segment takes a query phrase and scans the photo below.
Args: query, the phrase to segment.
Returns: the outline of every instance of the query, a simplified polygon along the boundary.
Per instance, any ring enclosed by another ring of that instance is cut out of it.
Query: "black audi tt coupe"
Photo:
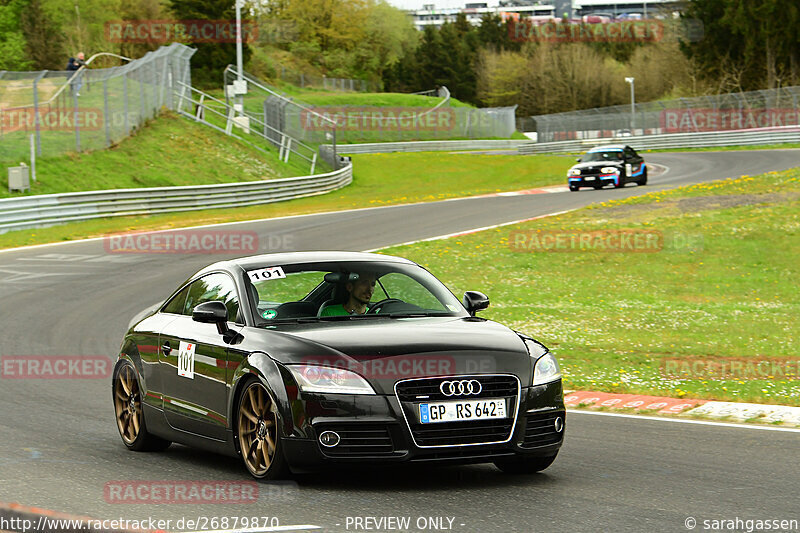
[[[376,254],[341,252],[298,252],[255,256],[211,264],[186,280],[162,303],[137,315],[123,341],[113,375],[113,398],[118,429],[125,445],[132,450],[160,450],[175,442],[241,457],[248,471],[257,479],[277,479],[291,472],[306,472],[337,464],[418,462],[493,463],[505,473],[535,473],[553,463],[564,437],[565,417],[560,369],[555,357],[538,341],[474,314],[490,305],[487,297],[479,292],[466,292],[461,302],[427,270],[409,260]]]

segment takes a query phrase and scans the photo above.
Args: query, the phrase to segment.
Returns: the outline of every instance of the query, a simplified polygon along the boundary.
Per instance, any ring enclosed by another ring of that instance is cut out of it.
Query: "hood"
[[[530,383],[532,368],[531,359],[523,342],[517,334],[503,325],[479,318],[426,317],[422,318],[374,319],[346,321],[322,321],[311,324],[282,325],[280,330],[264,330],[266,347],[261,349],[283,364],[302,363],[341,367],[359,373],[371,383],[378,393],[392,394],[395,382],[404,379],[429,376],[471,374],[516,374],[524,386]]]

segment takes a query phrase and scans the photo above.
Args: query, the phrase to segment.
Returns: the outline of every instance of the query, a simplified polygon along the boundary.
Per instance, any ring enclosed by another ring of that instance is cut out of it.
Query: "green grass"
[[[566,388],[751,402],[800,405],[800,384],[797,372],[800,302],[797,280],[800,275],[800,168],[788,171],[698,185],[604,204],[558,216],[449,239],[386,249],[382,252],[407,257],[429,268],[458,294],[466,290],[483,290],[492,298],[492,305],[482,315],[534,336],[552,348],[562,363]],[[579,232],[613,229],[656,230],[664,236],[662,251],[651,253],[612,253],[597,251],[579,251],[568,253],[511,251],[512,230]],[[683,362],[720,358],[739,358],[746,362],[795,360],[793,375],[774,375],[758,379],[706,378],[663,373],[668,358]]]
[[[432,201],[448,198],[522,189],[563,183],[563,171],[569,166],[561,156],[530,156],[526,157],[464,154],[415,153],[411,154],[379,154],[354,156],[354,180],[350,186],[329,194],[272,204],[235,209],[225,209],[141,217],[128,217],[73,223],[61,226],[25,231],[15,231],[0,235],[0,248],[71,240],[129,230],[139,231],[256,219],[290,215],[404,203]]]
[[[37,181],[33,183],[29,194],[41,194],[125,188],[193,185],[250,181],[309,174],[305,162],[291,160],[289,165],[279,162],[276,153],[267,154],[250,145],[227,136],[208,127],[169,113],[150,122],[135,134],[112,148],[77,154],[76,152],[36,159]],[[0,182],[0,197],[21,197],[21,193],[8,193],[6,172]],[[0,168],[18,164],[17,160],[0,161]]]

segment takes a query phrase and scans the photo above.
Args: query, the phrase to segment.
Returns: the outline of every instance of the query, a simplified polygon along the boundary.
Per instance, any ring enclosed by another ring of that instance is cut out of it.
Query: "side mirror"
[[[582,158],[578,157],[580,158],[576,158],[576,160],[579,164],[582,160]]]
[[[490,303],[488,296],[480,292],[474,291],[465,291],[463,298],[463,304],[467,311],[473,316],[479,311],[486,309]]]
[[[208,301],[197,305],[192,312],[192,318],[195,322],[216,324],[218,332],[224,336],[228,331],[227,325],[228,317],[228,312],[226,306],[220,301]]]

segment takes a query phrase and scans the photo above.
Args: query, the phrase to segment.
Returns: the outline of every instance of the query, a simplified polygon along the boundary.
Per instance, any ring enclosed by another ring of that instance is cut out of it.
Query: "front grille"
[[[445,377],[416,379],[398,382],[395,388],[398,398],[401,402],[444,401],[462,399],[516,397],[518,390],[518,380],[512,376],[488,376],[476,375],[472,376]],[[439,387],[443,381],[473,380],[478,380],[482,387],[481,393],[476,395],[455,396],[448,397],[442,394]]]
[[[515,376],[505,375],[467,375],[432,378],[414,379],[398,382],[395,386],[396,395],[401,404],[410,431],[416,445],[421,447],[457,446],[504,442],[509,440],[513,431],[518,403],[519,381]],[[500,419],[428,423],[423,425],[419,421],[419,404],[425,402],[472,400],[482,398],[506,398],[506,410],[510,418]],[[467,394],[455,396],[445,396],[439,388],[443,381],[474,380],[480,381],[482,391],[478,394]]]
[[[555,425],[556,418],[559,417],[565,422],[565,413],[562,411],[551,411],[543,413],[537,413],[527,414],[525,418],[525,435],[521,447],[526,448],[531,448],[549,445],[558,443],[563,439],[564,429],[560,432],[556,432]]]
[[[447,422],[427,424],[411,424],[411,431],[418,446],[440,446],[474,444],[503,441],[508,439],[513,425],[513,418],[492,420],[459,422]]]
[[[331,456],[367,456],[392,454],[395,450],[393,441],[388,426],[369,424],[354,424],[350,425],[332,424],[314,426],[318,436],[325,431],[335,431],[341,438],[339,445],[330,448],[320,445],[324,454]]]

